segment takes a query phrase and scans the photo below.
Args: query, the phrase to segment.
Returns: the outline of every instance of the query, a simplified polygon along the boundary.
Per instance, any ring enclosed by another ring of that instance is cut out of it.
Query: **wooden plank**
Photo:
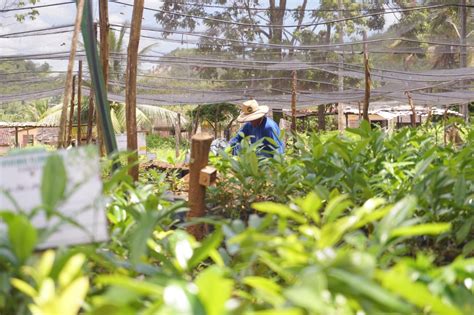
[[[187,216],[189,218],[205,216],[205,193],[206,187],[199,184],[199,182],[201,171],[208,163],[209,152],[211,143],[213,139],[211,135],[203,133],[198,133],[192,137],[191,146],[190,176],[189,187],[189,199],[188,201],[190,209]],[[198,239],[202,239],[205,233],[205,227],[202,225],[193,225],[188,227],[188,231]]]
[[[133,152],[133,154],[129,156],[129,164],[133,164],[129,172],[134,180],[138,180],[139,171],[138,162],[138,155],[137,151],[138,147],[137,140],[136,102],[137,63],[141,28],[144,6],[144,0],[135,0],[133,8],[129,42],[127,60],[126,83],[126,111],[127,147],[129,151]]]

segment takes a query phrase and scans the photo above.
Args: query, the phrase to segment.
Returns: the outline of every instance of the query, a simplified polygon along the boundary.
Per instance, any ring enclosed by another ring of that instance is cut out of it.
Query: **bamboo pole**
[[[76,145],[80,147],[82,138],[81,130],[81,126],[82,120],[81,122],[82,101],[82,61],[80,60],[78,65],[79,67],[78,79],[77,90],[77,111],[78,115],[77,120],[77,130]]]
[[[73,35],[71,43],[70,53],[69,58],[66,78],[64,96],[62,109],[60,119],[59,129],[58,136],[58,143],[57,148],[61,148],[65,146],[66,138],[65,132],[66,130],[67,110],[69,102],[69,97],[71,92],[72,74],[74,62],[77,46],[77,40],[82,20],[84,4],[85,0],[78,0],[78,2],[75,21]]]
[[[138,180],[139,171],[137,162],[138,160],[137,148],[138,150],[137,139],[136,104],[136,92],[137,70],[137,65],[139,42],[144,6],[144,0],[135,0],[133,8],[127,59],[126,84],[126,118],[127,122],[126,126],[127,132],[127,150],[134,152],[129,157],[129,164],[133,165],[129,172],[134,180]]]
[[[292,74],[292,90],[291,107],[291,111],[292,115],[291,120],[291,131],[296,134],[296,106],[297,86],[297,71],[293,69]]]
[[[75,74],[73,77],[72,83],[71,100],[70,105],[69,118],[67,134],[67,145],[69,145],[71,144],[72,136],[72,132],[73,120],[74,112],[75,94],[75,90],[76,80],[77,76]]]

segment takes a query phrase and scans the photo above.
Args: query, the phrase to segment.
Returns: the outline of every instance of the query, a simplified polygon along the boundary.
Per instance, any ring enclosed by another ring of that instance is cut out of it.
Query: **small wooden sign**
[[[38,249],[85,243],[104,241],[108,239],[104,200],[102,196],[102,184],[100,176],[99,157],[95,147],[81,147],[72,149],[51,152],[41,151],[27,151],[0,158],[0,207],[2,211],[23,212],[29,215],[32,210],[41,206],[42,201],[41,192],[41,184],[44,166],[49,156],[53,154],[57,154],[62,157],[66,172],[67,183],[64,196],[56,210],[64,217],[61,221],[57,215],[48,219],[44,210],[39,211],[30,221],[37,229],[58,227],[43,243],[38,245]],[[0,221],[0,232],[7,227]],[[78,225],[67,222],[64,218],[72,220]]]

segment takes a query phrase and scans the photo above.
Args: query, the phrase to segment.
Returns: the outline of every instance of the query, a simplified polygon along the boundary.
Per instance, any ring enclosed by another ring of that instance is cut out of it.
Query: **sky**
[[[38,8],[39,16],[34,20],[28,19],[21,23],[16,20],[14,14],[18,12],[4,13],[0,13],[0,34],[38,29],[54,26],[60,26],[74,23],[76,9],[74,4],[69,4],[52,7]],[[72,32],[67,33],[19,38],[0,38],[0,56],[55,52],[60,51],[69,51],[72,36]],[[111,24],[123,24],[131,20],[132,9],[131,7],[109,2],[109,20]],[[140,46],[145,47],[151,44],[157,44],[152,51],[166,53],[183,46],[178,43],[173,43],[151,39],[143,38],[140,41]],[[155,12],[144,10],[143,26],[158,26],[154,17]],[[67,61],[61,61],[47,60],[54,70],[59,71],[65,70],[67,66]],[[161,0],[145,0],[145,6],[157,8],[161,5]],[[39,5],[66,2],[69,0],[40,0]],[[390,25],[395,21],[395,17],[391,14],[386,15],[386,27]],[[98,11],[97,0],[93,0],[94,18],[98,20]],[[296,0],[289,0],[288,8],[293,8],[302,1]],[[309,9],[317,7],[317,2],[314,0],[315,5],[310,6]],[[124,0],[122,2],[133,3],[133,0]],[[0,0],[0,8],[2,3],[7,0]]]

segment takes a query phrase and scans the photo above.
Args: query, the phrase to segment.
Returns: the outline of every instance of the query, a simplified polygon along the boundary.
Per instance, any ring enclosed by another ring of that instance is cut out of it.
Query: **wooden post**
[[[179,113],[176,115],[178,116],[178,120],[175,126],[175,150],[176,158],[179,158],[180,151],[180,147],[181,129],[180,122],[181,118],[181,114]]]
[[[17,147],[18,149],[19,145],[18,131],[18,127],[15,127],[15,147]]]
[[[416,115],[415,106],[414,106],[412,98],[410,92],[405,92],[408,98],[408,102],[410,106],[412,113],[411,117],[411,121],[412,127],[416,127]]]
[[[188,201],[190,209],[187,216],[189,218],[205,216],[205,186],[200,185],[199,180],[201,171],[208,163],[209,152],[211,143],[213,139],[211,135],[203,133],[198,133],[192,137],[191,150],[190,169],[189,192],[189,199]],[[188,231],[198,239],[202,239],[204,235],[205,229],[203,225],[193,225],[188,227]]]
[[[342,72],[343,71],[344,57],[344,46],[338,46],[342,51],[339,56],[338,71],[338,89],[341,93],[344,89],[344,76]],[[338,18],[341,20],[339,30],[338,42],[341,44],[344,42],[344,25],[342,20],[343,18],[343,0],[338,0]],[[344,110],[344,106],[342,102],[337,102],[338,122],[338,129],[341,133],[344,129],[344,123],[345,121],[343,112]]]
[[[70,51],[67,71],[63,103],[60,119],[59,129],[58,134],[58,143],[57,147],[60,148],[64,147],[66,142],[67,111],[69,100],[71,86],[73,66],[76,50],[78,38],[80,31],[80,27],[82,19],[83,13],[84,4],[85,0],[79,0],[78,2],[75,21],[73,34]]]
[[[467,38],[467,0],[460,0],[460,15],[461,21],[460,38],[461,42],[460,53],[460,67],[463,68],[467,67],[467,48],[466,46],[467,42],[466,38]],[[460,106],[461,112],[466,123],[469,121],[468,103],[465,103]],[[467,81],[463,80],[461,85],[465,86]]]
[[[364,43],[364,54],[365,76],[365,93],[363,111],[363,119],[368,121],[369,123],[369,116],[368,114],[370,98],[371,88],[371,82],[369,64],[367,43]],[[363,41],[367,41],[367,34],[365,30],[364,29],[363,37]]]
[[[295,133],[296,131],[296,105],[297,85],[297,72],[298,71],[294,70],[292,72],[292,89],[291,108],[292,114],[291,127],[291,131]]]
[[[102,67],[105,85],[108,90],[108,80],[109,50],[109,46],[108,39],[110,24],[109,26],[108,7],[108,1],[99,1],[99,14],[100,36],[100,56]]]
[[[82,60],[80,60],[79,63],[78,83],[77,86],[77,116],[77,132],[76,145],[80,147],[82,138],[81,130],[81,126],[82,120],[81,122],[82,101]]]
[[[92,133],[94,117],[94,93],[93,88],[91,88],[89,97],[88,114],[87,133],[86,138],[86,142],[88,145],[91,141],[92,137]]]
[[[75,88],[76,80],[77,76],[75,75],[73,76],[72,85],[72,91],[70,104],[69,121],[67,133],[67,145],[70,145],[71,143],[72,137],[72,133],[73,119],[74,113],[75,93]]]
[[[144,5],[144,0],[135,0],[133,8],[129,43],[128,47],[126,79],[126,118],[127,122],[126,126],[127,132],[127,149],[133,152],[129,159],[129,164],[135,164],[130,170],[130,174],[134,180],[138,180],[139,170],[137,163],[138,159],[137,133],[136,110],[136,92],[137,72],[138,52]]]

